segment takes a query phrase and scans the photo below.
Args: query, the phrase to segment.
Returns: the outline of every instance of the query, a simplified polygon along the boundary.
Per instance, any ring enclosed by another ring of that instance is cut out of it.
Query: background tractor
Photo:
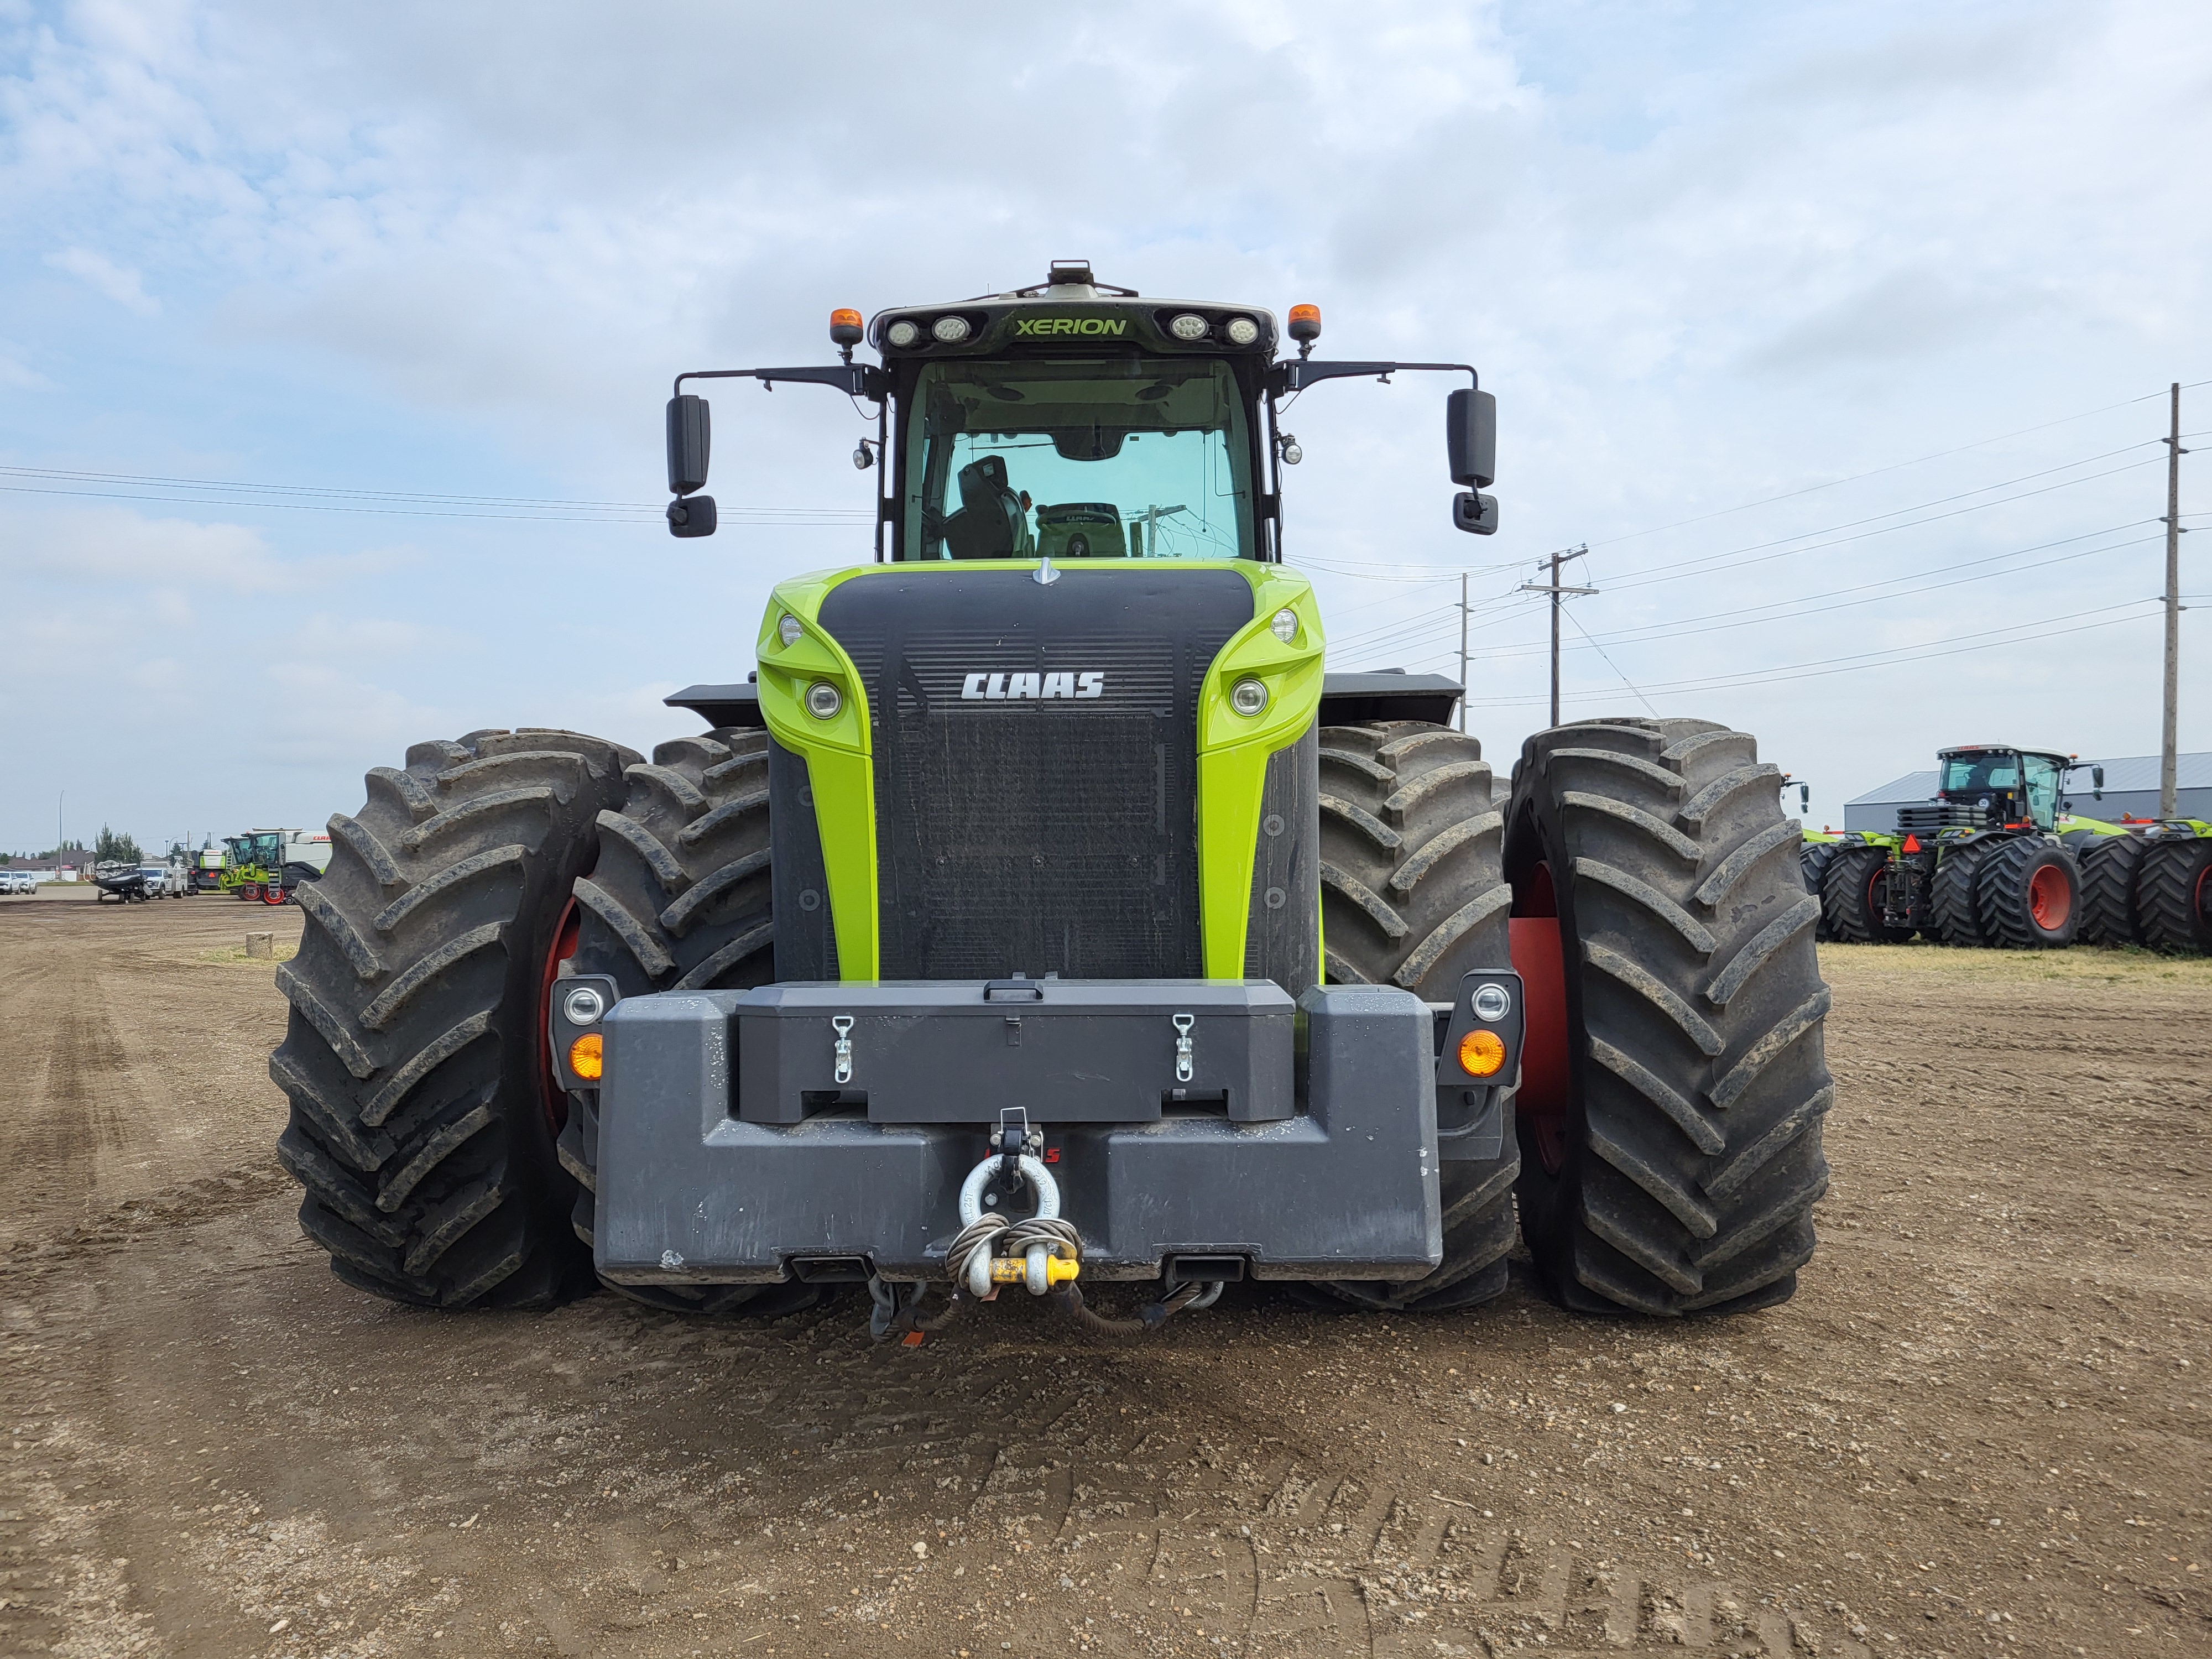
[[[1995,745],[1977,745],[1940,751],[1937,794],[1932,800],[1899,807],[1897,831],[1808,835],[1802,860],[1807,886],[1820,896],[1826,933],[1844,942],[1900,942],[1918,934],[1954,945],[2049,948],[2071,945],[2081,924],[2081,872],[2074,854],[2060,836],[2063,784],[2072,757]]]
[[[773,1316],[865,1282],[878,1335],[912,1331],[1018,1286],[1097,1326],[1079,1281],[1134,1286],[1139,1329],[1256,1279],[1338,1308],[1460,1310],[1499,1293],[1517,1223],[1547,1292],[1571,1307],[1667,1316],[1758,1308],[1787,1297],[1811,1252],[1830,1085],[1799,836],[1751,736],[1696,719],[1585,720],[1529,737],[1501,801],[1479,743],[1447,725],[1462,688],[1427,675],[1323,672],[1324,624],[1312,586],[1288,564],[1281,400],[1328,380],[1428,370],[1466,377],[1445,404],[1455,526],[1494,531],[1494,404],[1467,365],[1316,360],[1319,311],[1293,307],[1284,354],[1273,315],[1253,306],[1145,299],[1071,264],[1015,293],[830,319],[836,363],[682,374],[667,410],[672,533],[713,534],[706,379],[818,385],[874,405],[856,460],[878,480],[875,560],[778,583],[741,671],[670,697],[704,726],[641,756],[601,738],[526,726],[425,743],[368,775],[363,808],[332,819],[330,871],[296,893],[308,925],[278,980],[293,1006],[271,1072],[292,1105],[279,1154],[305,1189],[301,1221],[351,1285],[424,1306],[541,1306],[599,1280],[659,1308]]]
[[[2212,951],[2212,825],[2193,820],[2106,821],[2075,813],[2063,791],[2071,774],[2083,769],[2070,756],[1990,745],[1941,750],[1936,798],[1900,807],[1896,832],[1808,832],[1800,859],[1806,887],[1822,900],[1821,937],[1851,943],[1898,943],[1920,934],[1939,943],[2008,948],[2055,948],[2072,944],[2142,945],[2177,953]],[[2094,799],[2103,799],[2103,767],[2091,767]]]

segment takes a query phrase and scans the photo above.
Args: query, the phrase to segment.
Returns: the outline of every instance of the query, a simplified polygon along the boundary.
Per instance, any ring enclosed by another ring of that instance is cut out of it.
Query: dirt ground
[[[669,1317],[601,1294],[548,1316],[434,1316],[380,1304],[337,1282],[295,1225],[295,1191],[272,1159],[281,1101],[263,1067],[283,1017],[267,963],[243,958],[249,927],[296,939],[300,917],[208,897],[128,908],[12,900],[0,906],[0,1001],[8,1048],[0,1155],[0,1652],[85,1655],[1251,1655],[1498,1656],[1683,1650],[1709,1655],[2212,1654],[2207,1176],[2212,1155],[2212,963],[2084,951],[2041,958],[1906,947],[1828,950],[1837,1079],[1821,1250],[1790,1304],[1744,1319],[1677,1324],[1562,1316],[1524,1285],[1476,1314],[1428,1320],[1318,1316],[1258,1297],[1176,1321],[1148,1343],[1096,1348],[1029,1304],[982,1309],[917,1348],[873,1346],[855,1300],[767,1327]]]

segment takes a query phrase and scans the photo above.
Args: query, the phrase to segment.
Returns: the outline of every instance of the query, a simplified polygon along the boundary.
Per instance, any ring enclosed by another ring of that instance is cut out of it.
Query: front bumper
[[[1018,1107],[1043,1137],[1042,1158],[1083,1239],[1085,1277],[1149,1280],[1199,1257],[1184,1276],[1402,1279],[1423,1277],[1440,1262],[1438,1106],[1445,1103],[1447,1157],[1494,1154],[1518,1055],[1518,981],[1507,975],[1468,977],[1452,1026],[1463,1026],[1474,981],[1503,977],[1513,989],[1512,1064],[1480,1088],[1458,1074],[1439,1088],[1439,1011],[1391,987],[1317,986],[1296,1002],[1267,981],[1030,981],[777,985],[745,992],[667,993],[623,1000],[604,1017],[605,1070],[598,1100],[596,1265],[617,1283],[776,1282],[796,1277],[943,1278],[963,1177],[986,1156],[1001,1110]]]

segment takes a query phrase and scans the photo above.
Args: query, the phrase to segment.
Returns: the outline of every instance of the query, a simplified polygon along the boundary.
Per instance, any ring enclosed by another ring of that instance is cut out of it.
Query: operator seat
[[[957,559],[985,559],[1014,557],[1026,530],[1026,517],[1018,495],[1009,488],[1004,457],[988,454],[962,468],[957,479],[963,507],[945,520],[945,539],[951,556]]]

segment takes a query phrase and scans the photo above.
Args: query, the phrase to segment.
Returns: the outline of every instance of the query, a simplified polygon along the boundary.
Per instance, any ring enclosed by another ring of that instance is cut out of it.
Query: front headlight
[[[1270,623],[1271,632],[1285,645],[1294,643],[1298,633],[1298,619],[1293,611],[1285,608],[1275,614]]]
[[[810,713],[817,718],[825,721],[835,718],[842,709],[842,696],[836,686],[826,682],[816,682],[808,688],[805,696],[805,706]]]
[[[804,629],[798,618],[787,612],[781,615],[777,624],[777,635],[781,644],[787,647],[796,644],[803,635]]]
[[[1242,716],[1255,717],[1264,711],[1268,701],[1268,693],[1265,684],[1254,678],[1237,681],[1232,688],[1230,697],[1232,708]]]

